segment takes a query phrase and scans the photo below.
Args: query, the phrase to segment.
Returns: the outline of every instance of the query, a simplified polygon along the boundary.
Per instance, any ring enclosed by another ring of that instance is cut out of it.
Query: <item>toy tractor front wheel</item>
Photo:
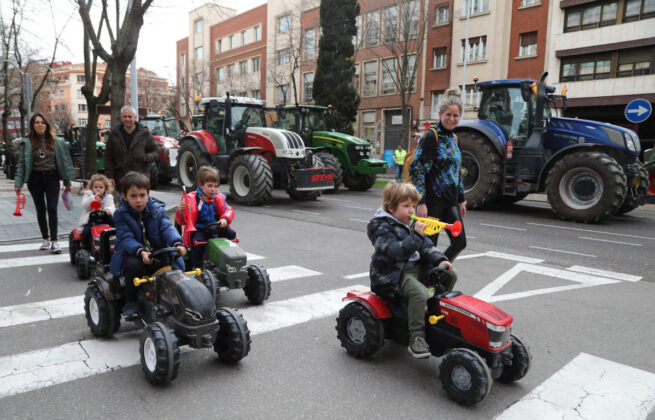
[[[120,326],[120,313],[115,303],[107,301],[99,288],[92,284],[87,287],[84,300],[85,316],[89,327],[94,336],[103,338],[110,337],[117,331]]]
[[[140,347],[141,365],[147,379],[152,383],[156,385],[165,385],[176,378],[179,371],[180,363],[180,353],[177,338],[171,329],[159,322],[146,325],[143,329],[140,338]]]
[[[76,260],[76,268],[77,274],[79,279],[84,280],[89,279],[91,272],[91,257],[89,253],[86,249],[81,249],[77,251]]]
[[[439,368],[442,386],[450,398],[462,405],[471,405],[482,401],[488,394],[491,388],[492,380],[489,369],[484,360],[480,355],[471,350],[463,348],[456,348],[447,353],[443,358]]]
[[[244,290],[246,296],[251,303],[256,304],[260,304],[269,298],[271,290],[271,285],[270,278],[266,270],[262,267],[254,265],[251,265],[247,267],[248,278]]]
[[[232,364],[236,363],[248,355],[251,344],[250,331],[245,320],[241,314],[235,309],[223,308],[217,311],[217,318],[219,322],[219,330],[214,345],[214,349],[221,361]]]
[[[512,343],[512,362],[511,366],[506,366],[498,379],[501,382],[514,382],[524,377],[530,369],[530,360],[532,359],[532,355],[527,345],[520,339],[512,334],[511,339]]]
[[[349,355],[358,358],[370,358],[384,345],[384,326],[382,321],[373,317],[371,313],[361,304],[356,302],[351,302],[339,311],[336,328],[338,338]]]

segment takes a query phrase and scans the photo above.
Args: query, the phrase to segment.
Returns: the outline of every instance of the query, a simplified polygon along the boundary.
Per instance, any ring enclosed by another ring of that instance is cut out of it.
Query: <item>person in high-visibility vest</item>
[[[394,152],[393,160],[395,165],[396,173],[395,172],[396,181],[402,181],[403,176],[404,161],[407,153],[400,144]]]

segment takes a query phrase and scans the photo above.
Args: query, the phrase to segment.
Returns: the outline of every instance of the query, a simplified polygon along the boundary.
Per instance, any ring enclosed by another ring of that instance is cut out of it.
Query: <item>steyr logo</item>
[[[333,181],[334,175],[335,174],[316,174],[311,176],[311,182],[331,181]]]

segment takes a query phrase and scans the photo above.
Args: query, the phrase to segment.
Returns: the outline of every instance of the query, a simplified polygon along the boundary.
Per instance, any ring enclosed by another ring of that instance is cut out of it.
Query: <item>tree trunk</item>
[[[401,136],[400,145],[401,143],[406,150],[410,150],[409,136],[410,128],[410,108],[403,100],[402,107],[402,119]]]
[[[90,101],[87,98],[88,119],[86,135],[86,151],[85,166],[86,172],[84,178],[88,178],[92,175],[98,172],[97,163],[97,152],[96,148],[97,128],[98,115],[96,111],[96,100]]]

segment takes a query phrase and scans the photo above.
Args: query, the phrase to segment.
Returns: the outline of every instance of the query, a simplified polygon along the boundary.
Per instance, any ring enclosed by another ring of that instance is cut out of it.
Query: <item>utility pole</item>
[[[137,120],[139,119],[139,115],[138,94],[137,85],[138,73],[136,61],[136,53],[130,65],[130,100],[131,106],[135,108]],[[133,0],[129,0],[128,4],[128,8],[127,15],[132,8]]]
[[[466,103],[466,75],[468,52],[470,51],[469,40],[469,23],[472,6],[472,4],[468,2],[471,0],[464,0],[464,10],[466,14],[465,37],[465,41],[463,53],[463,73],[462,92],[464,100],[464,107]],[[462,111],[462,120],[464,115]]]

